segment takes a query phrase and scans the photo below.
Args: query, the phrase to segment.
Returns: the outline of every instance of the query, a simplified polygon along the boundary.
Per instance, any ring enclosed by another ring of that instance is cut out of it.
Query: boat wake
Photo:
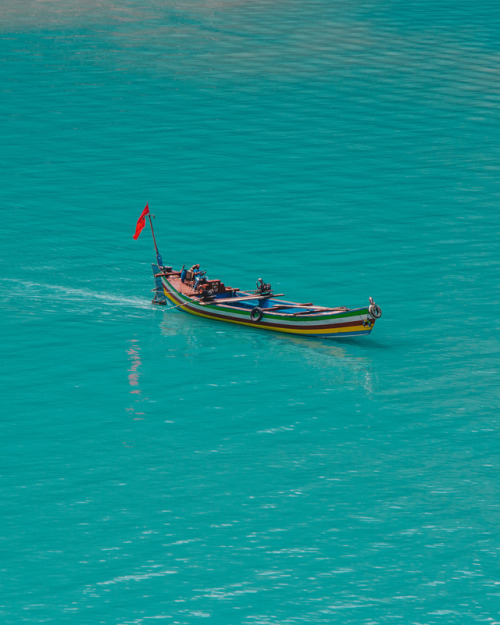
[[[137,297],[124,296],[119,293],[109,293],[99,292],[84,288],[77,288],[73,287],[28,281],[22,281],[11,279],[5,279],[1,281],[5,284],[10,283],[12,288],[7,287],[3,289],[3,294],[5,299],[23,297],[24,301],[29,300],[42,301],[53,300],[63,300],[67,302],[86,302],[87,304],[98,303],[115,307],[119,306],[130,308],[151,309],[151,303],[148,299]]]

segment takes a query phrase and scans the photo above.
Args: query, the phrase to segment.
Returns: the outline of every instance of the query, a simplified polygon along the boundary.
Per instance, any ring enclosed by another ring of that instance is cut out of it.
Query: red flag
[[[146,206],[140,216],[137,222],[135,233],[133,237],[136,241],[145,226],[145,219],[147,214],[148,216],[149,212],[149,207],[147,203]]]

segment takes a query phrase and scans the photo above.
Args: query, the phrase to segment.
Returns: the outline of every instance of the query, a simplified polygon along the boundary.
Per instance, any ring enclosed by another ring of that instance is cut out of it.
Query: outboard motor
[[[200,294],[202,302],[203,301],[210,301],[214,299],[216,292],[209,284],[203,284],[198,286],[198,293]]]
[[[267,295],[271,292],[272,288],[270,283],[266,283],[261,279],[263,278],[259,278],[256,283],[257,287],[256,293],[262,295]]]

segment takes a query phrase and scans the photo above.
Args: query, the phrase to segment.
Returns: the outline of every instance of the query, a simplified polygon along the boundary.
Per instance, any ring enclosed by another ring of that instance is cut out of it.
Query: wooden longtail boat
[[[157,259],[157,263],[152,263],[155,285],[153,303],[165,305],[168,303],[188,313],[213,320],[229,322],[265,330],[312,337],[331,338],[341,338],[370,334],[376,321],[383,313],[370,296],[368,306],[358,308],[314,306],[311,302],[299,303],[281,299],[285,295],[281,293],[273,293],[271,286],[259,278],[255,291],[246,291],[226,286],[218,279],[209,281],[205,276],[206,272],[199,272],[199,265],[195,265],[188,272],[183,268],[175,272],[172,267],[164,266],[158,250],[148,206],[147,204],[137,224],[135,239],[144,226],[145,216],[149,217]]]
[[[381,311],[371,298],[369,306],[353,309],[342,307],[331,308],[316,306],[311,303],[299,303],[281,299],[283,294],[272,293],[271,286],[258,279],[257,289],[253,292],[227,287],[219,280],[207,280],[196,287],[193,272],[173,271],[171,267],[166,267],[152,264],[155,282],[153,303],[160,304],[170,303],[184,311],[197,316],[249,326],[261,329],[304,336],[328,338],[342,338],[370,334],[376,321],[381,315]]]

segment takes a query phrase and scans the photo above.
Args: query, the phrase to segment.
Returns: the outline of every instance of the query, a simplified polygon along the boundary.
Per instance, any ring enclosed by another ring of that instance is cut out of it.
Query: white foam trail
[[[97,583],[98,586],[103,586],[125,582],[134,581],[140,581],[149,579],[157,577],[162,577],[166,575],[173,575],[179,572],[175,570],[162,570],[164,571],[153,572],[138,574],[133,574],[115,577],[115,578]]]
[[[47,293],[38,293],[35,291],[48,291],[61,296],[60,298],[69,301],[75,301],[88,300],[99,301],[114,305],[122,305],[140,308],[151,308],[150,300],[138,297],[125,297],[117,293],[108,293],[98,292],[83,288],[80,289],[72,287],[27,281],[22,281],[10,279],[5,279],[1,281],[15,283],[16,287],[15,291],[22,291],[26,298],[26,290],[32,291],[27,296],[32,299],[37,299],[41,297],[45,297]]]

